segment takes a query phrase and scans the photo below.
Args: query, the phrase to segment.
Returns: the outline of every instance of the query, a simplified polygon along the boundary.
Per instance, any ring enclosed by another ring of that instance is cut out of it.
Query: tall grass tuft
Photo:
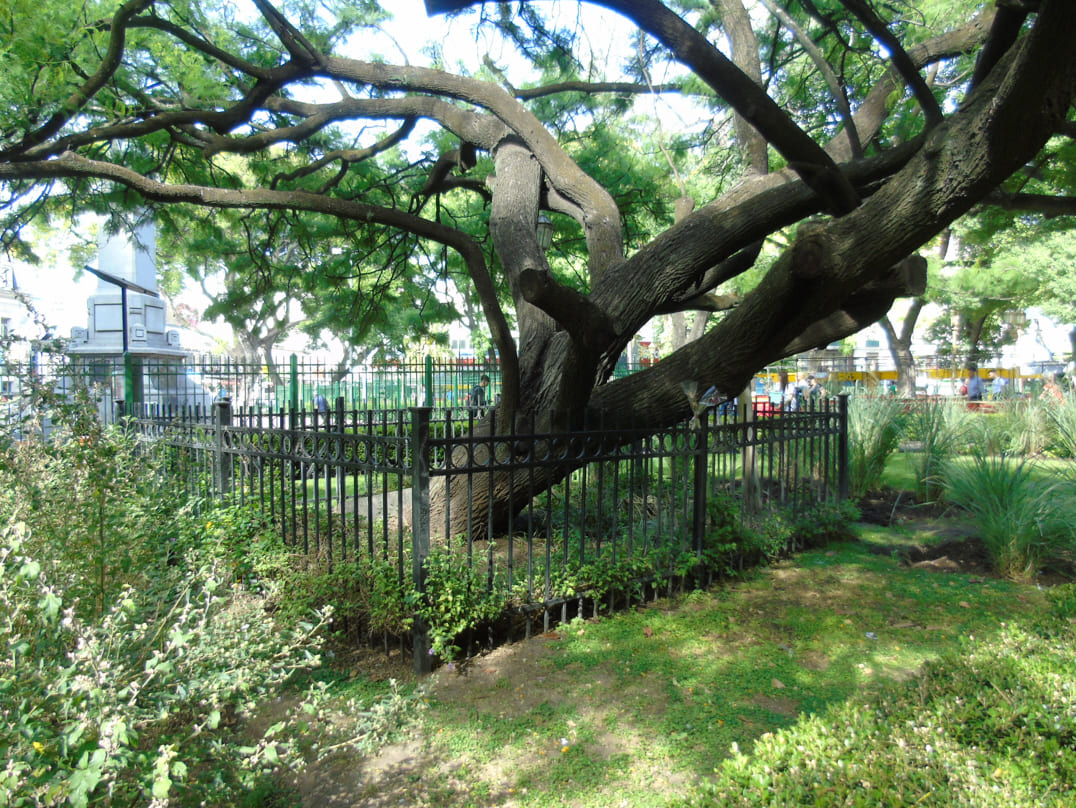
[[[1076,557],[1076,484],[1072,481],[1053,481],[1041,479],[1035,472],[1034,462],[1002,454],[985,456],[978,455],[970,462],[950,462],[945,465],[944,478],[948,499],[971,513],[998,573],[1017,580],[1029,580],[1051,562],[1069,562]]]
[[[916,475],[916,497],[922,503],[935,502],[941,498],[942,484],[941,472],[946,461],[962,450],[968,448],[967,443],[971,433],[971,416],[962,400],[925,399],[917,401],[911,408],[908,423],[908,437],[918,442],[921,447],[914,460]]]
[[[981,447],[987,453],[1003,452],[1023,456],[1041,455],[1053,447],[1055,431],[1049,412],[1051,404],[1036,398],[1011,398],[999,403],[995,414],[978,419],[984,423]]]
[[[1049,401],[1045,403],[1046,411],[1054,427],[1055,448],[1056,453],[1063,457],[1076,458],[1076,399],[1069,395],[1058,401]]]
[[[878,488],[888,458],[897,449],[908,419],[906,400],[894,397],[858,393],[849,399],[848,415],[849,471],[851,495],[857,499]]]

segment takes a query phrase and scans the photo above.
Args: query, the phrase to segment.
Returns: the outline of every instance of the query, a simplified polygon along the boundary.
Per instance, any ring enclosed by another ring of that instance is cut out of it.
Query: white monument
[[[155,225],[150,219],[136,228],[132,237],[125,234],[109,234],[102,230],[98,240],[98,267],[85,267],[99,278],[97,292],[88,298],[88,328],[73,328],[68,353],[78,356],[119,356],[125,353],[142,358],[179,358],[187,353],[180,347],[179,332],[167,328],[165,302],[157,295],[156,246]]]

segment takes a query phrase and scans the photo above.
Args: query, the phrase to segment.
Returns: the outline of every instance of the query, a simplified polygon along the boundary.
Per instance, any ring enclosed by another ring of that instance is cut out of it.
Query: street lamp
[[[1019,330],[1025,328],[1028,322],[1028,318],[1024,310],[1013,309],[1002,312],[1002,320],[1007,324]]]
[[[543,252],[547,251],[551,246],[554,226],[550,218],[545,213],[539,213],[536,228],[536,239]]]

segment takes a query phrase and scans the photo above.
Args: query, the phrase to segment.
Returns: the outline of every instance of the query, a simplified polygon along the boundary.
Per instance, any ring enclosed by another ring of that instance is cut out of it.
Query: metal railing
[[[732,412],[650,434],[641,431],[596,429],[568,434],[500,427],[494,420],[479,428],[473,411],[456,409],[348,410],[341,396],[330,413],[233,407],[226,400],[213,404],[211,418],[196,410],[143,405],[128,422],[141,439],[170,451],[177,483],[200,495],[256,504],[277,526],[286,545],[331,565],[365,556],[390,562],[421,591],[425,558],[438,543],[458,549],[490,581],[504,581],[527,618],[524,632],[538,619],[544,627],[585,606],[589,593],[566,590],[563,581],[597,558],[610,563],[637,557],[658,559],[651,595],[688,569],[705,576],[704,546],[715,525],[712,504],[731,501],[746,528],[778,510],[802,513],[822,502],[839,500],[847,490],[846,398],[842,396],[815,409],[758,418]],[[416,666],[429,665],[421,631],[414,632]]]

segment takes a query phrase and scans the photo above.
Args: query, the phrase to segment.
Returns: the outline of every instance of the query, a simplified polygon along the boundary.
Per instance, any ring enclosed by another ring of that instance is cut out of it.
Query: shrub
[[[456,644],[457,639],[466,632],[501,617],[508,604],[507,586],[498,576],[491,580],[476,566],[471,564],[467,553],[446,547],[435,547],[425,561],[426,576],[424,596],[419,600],[418,611],[426,625],[431,643],[430,653],[446,660],[453,660],[461,650]]]
[[[211,567],[183,574],[177,597],[164,603],[144,591],[124,588],[105,612],[89,620],[79,615],[76,602],[47,575],[44,563],[26,551],[33,543],[23,525],[9,525],[0,539],[0,747],[6,750],[7,764],[0,776],[0,804],[68,804],[74,806],[117,804],[165,804],[172,798],[196,804],[251,786],[263,770],[280,767],[290,747],[280,739],[281,723],[247,742],[234,732],[238,721],[277,690],[295,670],[317,664],[317,624],[304,624],[285,632],[271,622],[258,600],[226,587]]]
[[[214,508],[169,485],[156,456],[119,428],[103,428],[82,398],[51,409],[56,427],[47,441],[31,433],[0,451],[0,742],[7,763],[0,773],[0,805],[225,804],[286,761],[291,745],[281,739],[288,715],[266,730],[244,738],[240,725],[256,705],[277,694],[295,670],[318,665],[319,635],[329,619],[329,612],[284,626],[270,617],[255,587],[248,587],[253,572],[244,553],[263,531],[262,520],[241,508]],[[316,711],[318,692],[296,698]]]
[[[859,510],[853,502],[823,502],[805,512],[797,514],[791,509],[773,512],[744,530],[742,548],[748,563],[756,563],[778,559],[799,550],[824,546],[832,542],[854,540],[856,536],[851,526],[859,519]]]
[[[792,537],[797,548],[805,549],[822,547],[834,542],[857,540],[857,536],[853,528],[854,523],[861,517],[858,507],[851,501],[823,503],[795,519],[792,526]]]
[[[256,572],[265,585],[273,607],[282,618],[289,620],[300,619],[314,610],[330,607],[335,617],[334,630],[341,633],[392,636],[404,636],[410,631],[413,618],[415,597],[408,554],[405,573],[401,576],[395,562],[390,559],[362,557],[344,562],[336,562],[330,567],[323,557],[307,556],[280,545],[266,551],[255,565]]]
[[[27,550],[49,568],[50,578],[70,596],[80,616],[89,618],[104,614],[127,586],[142,589],[166,584],[176,571],[169,568],[179,525],[190,524],[193,511],[181,494],[165,483],[152,453],[142,453],[135,441],[120,428],[104,428],[93,418],[74,417],[60,422],[47,442],[38,434],[12,445],[0,458],[0,518],[5,522],[14,516],[28,525]]]
[[[1034,474],[1034,464],[1025,459],[1017,460],[1007,455],[975,456],[971,462],[952,462],[946,465],[944,478],[949,500],[971,513],[998,574],[1025,580],[1036,574],[1049,562],[1072,559],[1076,553],[1076,484],[1071,481],[1043,481]]]
[[[760,737],[749,755],[733,747],[733,753],[695,793],[673,805],[700,808],[743,808],[759,806],[953,806],[957,808],[1068,808],[1076,787],[1076,716],[1072,709],[1076,664],[1070,650],[1074,635],[1071,621],[1055,618],[1043,632],[1005,624],[994,639],[969,643],[967,649],[928,664],[916,681],[895,685],[874,696],[867,695],[799,720],[793,727]]]

